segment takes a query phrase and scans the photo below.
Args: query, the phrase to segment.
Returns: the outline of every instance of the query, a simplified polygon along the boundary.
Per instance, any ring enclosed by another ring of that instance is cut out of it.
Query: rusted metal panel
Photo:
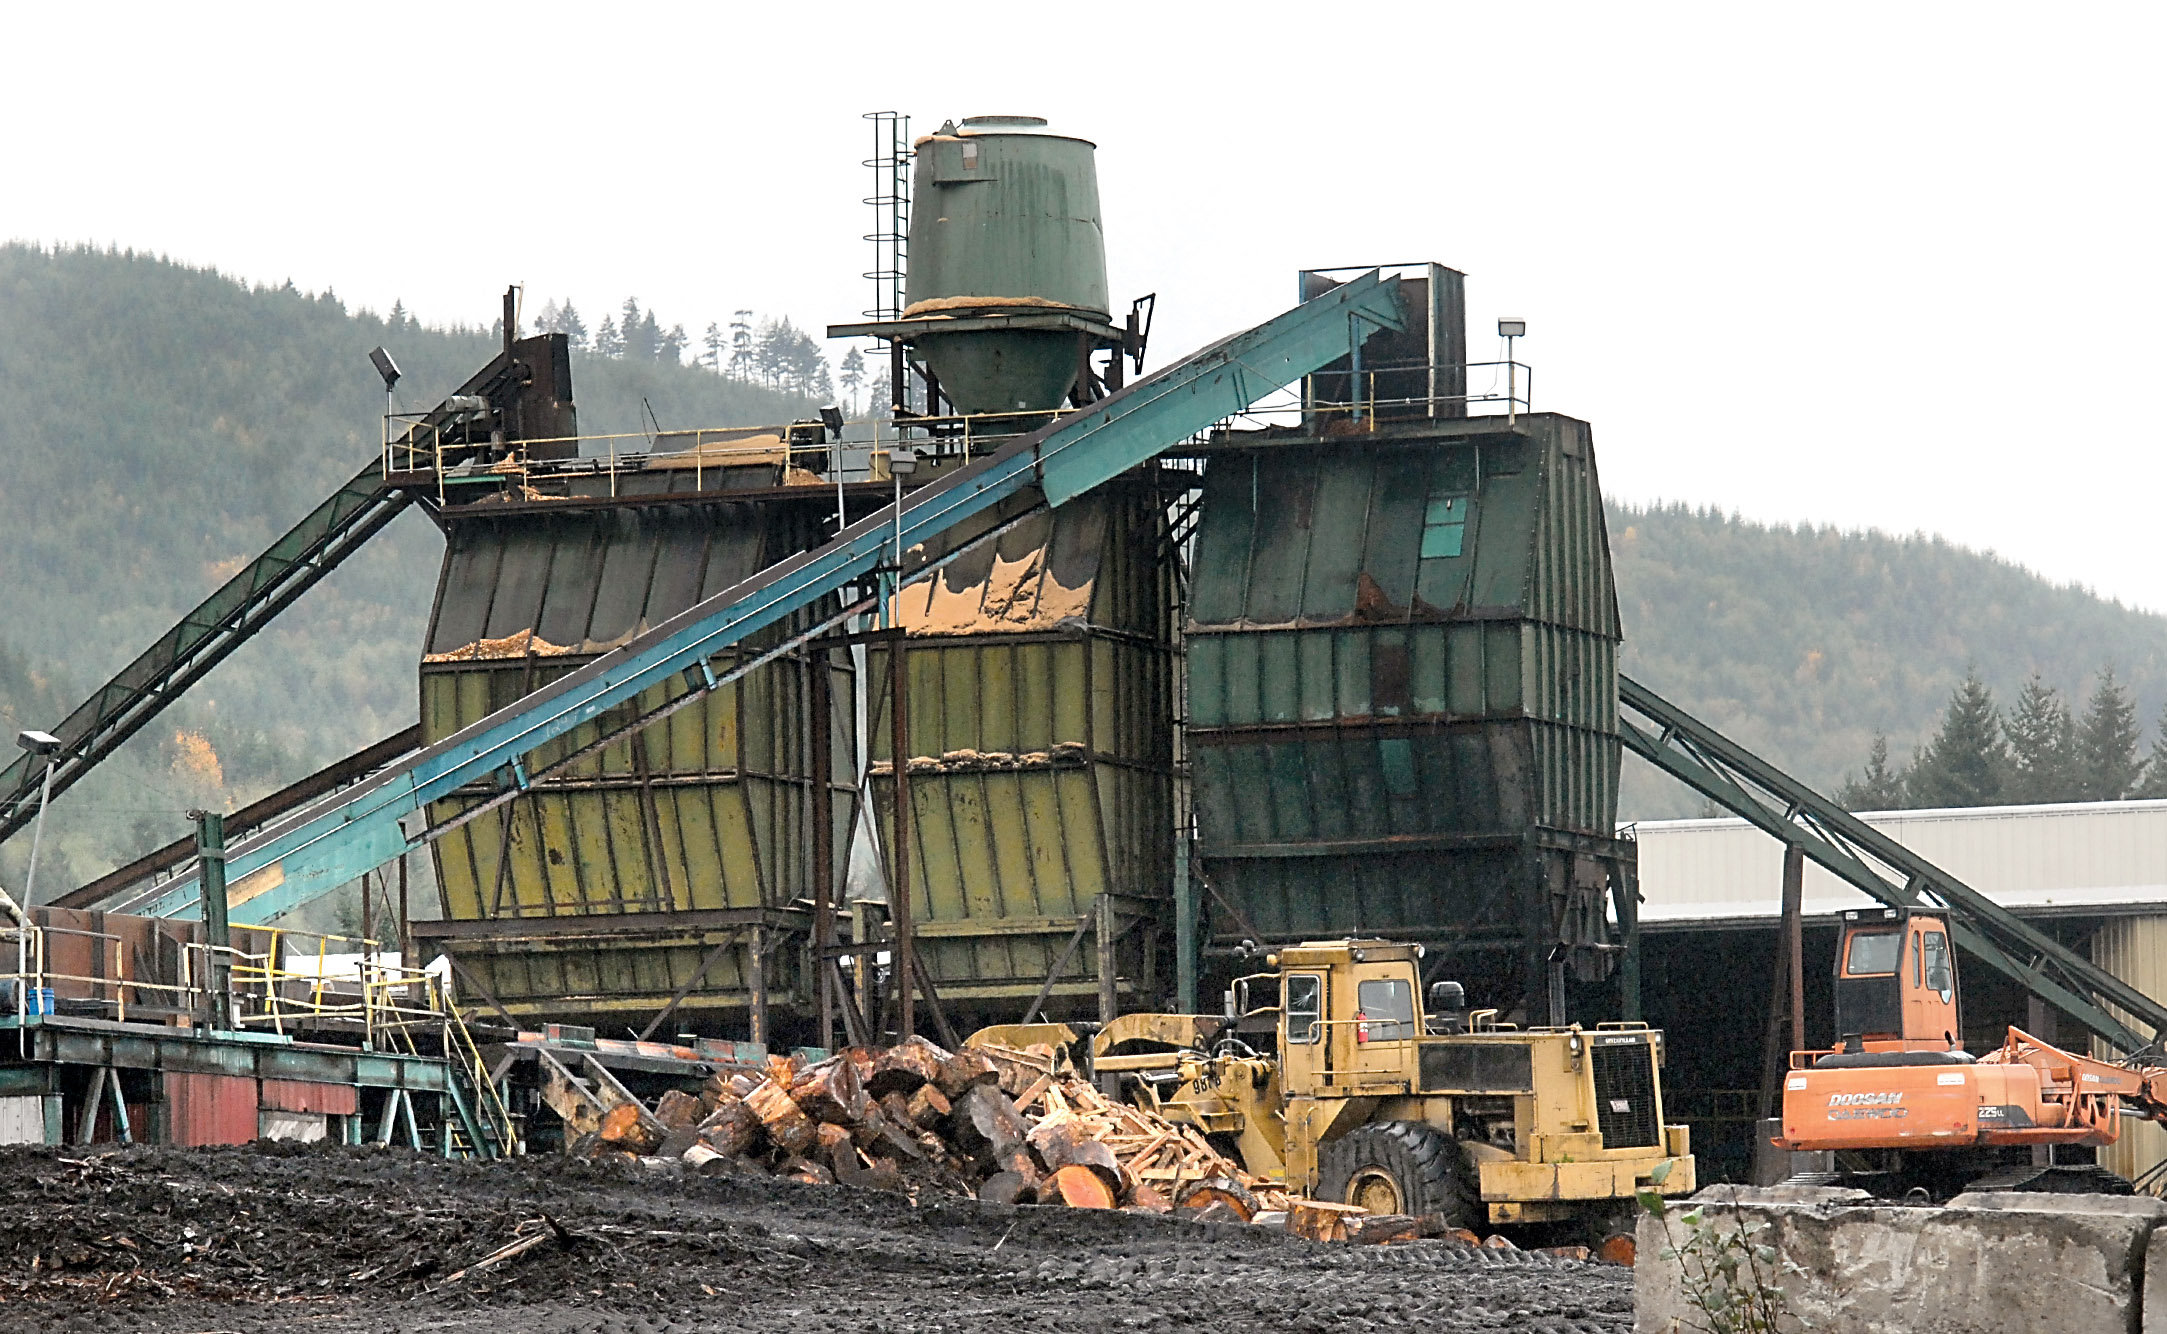
[[[163,1077],[167,1142],[175,1146],[188,1147],[249,1143],[257,1138],[259,1130],[258,1082],[254,1077],[166,1072]]]
[[[1616,705],[1619,628],[1598,483],[1585,423],[1545,416],[1525,418],[1518,434],[1399,428],[1387,443],[1334,439],[1212,457],[1206,475],[1187,640],[1188,733],[1199,851],[1207,880],[1231,909],[1213,915],[1219,941],[1371,932],[1437,938],[1557,936],[1583,946],[1602,943],[1601,888],[1631,855],[1613,836],[1620,755]]]
[[[1118,964],[1133,997],[1171,984],[1158,919],[1171,890],[1174,653],[1163,509],[1147,481],[1130,480],[1034,517],[904,593],[898,618],[909,637],[912,911],[919,953],[946,997],[1007,1007],[1035,992],[1081,919],[1101,894],[1117,896],[1142,922],[1121,937]],[[894,819],[892,765],[884,697],[877,691],[871,729],[874,795],[885,841]],[[885,680],[888,649],[876,646],[867,665],[870,679]],[[1088,976],[1091,959],[1079,951],[1071,971]]]
[[[434,848],[447,916],[462,921],[511,921],[731,909],[782,909],[811,896],[814,867],[808,702],[813,671],[829,673],[829,730],[829,866],[839,865],[853,810],[851,687],[847,655],[828,653],[772,663],[623,741],[536,783],[532,793],[442,839]],[[712,501],[699,504],[454,516],[420,683],[424,740],[448,735],[818,539],[819,506]],[[497,999],[523,1013],[572,1016],[657,1007],[697,976],[700,992],[683,1002],[688,1011],[744,1001],[752,976],[744,950],[699,971],[713,941],[658,926],[651,939],[546,951],[533,944],[461,942],[452,950]],[[530,758],[536,769],[599,735],[590,726],[564,737]],[[810,623],[804,618],[749,641],[741,651],[758,652]],[[442,819],[467,800],[454,798],[436,813]],[[771,966],[769,986],[789,985]]]
[[[358,1089],[351,1085],[292,1080],[262,1079],[260,1083],[259,1103],[263,1109],[302,1113],[353,1115],[358,1112]]]

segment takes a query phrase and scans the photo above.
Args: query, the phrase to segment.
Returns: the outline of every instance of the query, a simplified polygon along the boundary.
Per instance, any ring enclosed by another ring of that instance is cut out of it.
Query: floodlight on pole
[[[369,359],[383,381],[386,397],[382,433],[382,446],[385,470],[390,472],[389,439],[394,387],[402,373],[385,347],[378,346],[369,351]]]
[[[26,908],[35,904],[35,880],[42,838],[42,829],[50,796],[53,769],[62,744],[56,736],[42,731],[24,730],[18,734],[17,743],[22,749],[45,759],[38,812],[34,825],[33,839],[26,879],[23,903]]]
[[[889,451],[889,468],[894,485],[894,570],[890,601],[899,605],[903,563],[903,524],[902,509],[903,479],[914,474],[918,463],[916,451],[909,447],[898,445]]]
[[[1517,366],[1514,356],[1514,344],[1516,339],[1526,335],[1527,324],[1524,318],[1502,317],[1498,320],[1498,333],[1506,342],[1506,361],[1508,373],[1508,426],[1515,424],[1518,403],[1516,374]]]

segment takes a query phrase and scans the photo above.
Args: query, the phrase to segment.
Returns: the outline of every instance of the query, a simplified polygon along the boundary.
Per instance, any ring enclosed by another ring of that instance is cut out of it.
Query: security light
[[[1525,319],[1513,318],[1500,318],[1498,322],[1498,335],[1507,338],[1514,338],[1525,336],[1527,331],[1527,325]]]
[[[914,474],[918,462],[916,450],[905,447],[891,450],[889,464],[891,473],[898,477],[905,477]]]
[[[844,416],[839,406],[825,406],[819,409],[819,416],[824,426],[830,433],[840,436],[844,428]]]
[[[58,752],[62,744],[57,737],[45,732],[33,730],[24,730],[18,734],[17,742],[20,747],[38,756],[49,756]]]
[[[383,380],[388,394],[401,377],[401,372],[388,352],[383,347],[379,346],[369,352],[369,358]]]

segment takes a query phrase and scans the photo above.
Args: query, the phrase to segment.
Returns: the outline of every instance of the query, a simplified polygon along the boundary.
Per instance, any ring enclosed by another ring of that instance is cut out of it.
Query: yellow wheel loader
[[[1440,981],[1422,1003],[1418,946],[1379,940],[1354,939],[1293,945],[1265,958],[1269,972],[1238,978],[1221,1016],[1130,1013],[1102,1027],[1090,1043],[1091,1074],[1104,1089],[1172,1120],[1196,1125],[1254,1172],[1310,1197],[1359,1205],[1377,1213],[1435,1215],[1458,1227],[1584,1221],[1595,1234],[1621,1223],[1637,1189],[1681,1196],[1697,1189],[1687,1127],[1662,1122],[1662,1035],[1640,1023],[1522,1029],[1498,1021],[1496,1010],[1466,1010],[1459,984]],[[1059,1040],[1064,1026],[992,1029],[985,1038],[1010,1043]]]

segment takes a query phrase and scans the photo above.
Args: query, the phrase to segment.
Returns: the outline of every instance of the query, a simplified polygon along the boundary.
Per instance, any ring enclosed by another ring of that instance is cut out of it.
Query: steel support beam
[[[2167,1029],[2167,1007],[2059,942],[1969,886],[1636,682],[1620,677],[1620,732],[1626,748],[1814,861],[1879,902],[1892,907],[1946,910],[1958,947],[2060,1010],[2094,1035],[2129,1053],[2146,1045],[2149,1039],[2107,1009],[2114,1006],[2155,1034]]]

